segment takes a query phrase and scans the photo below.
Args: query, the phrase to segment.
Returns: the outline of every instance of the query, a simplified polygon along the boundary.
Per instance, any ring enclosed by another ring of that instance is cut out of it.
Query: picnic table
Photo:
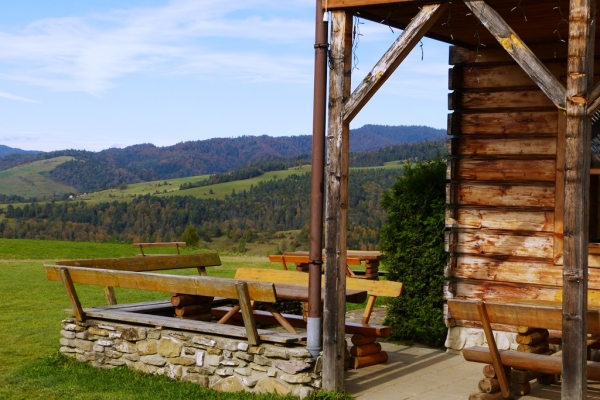
[[[363,262],[365,262],[365,273],[364,278],[366,279],[379,280],[379,263],[384,257],[382,253],[378,251],[347,250],[347,266],[348,276],[356,277],[356,274],[348,267],[351,265],[359,265]],[[288,269],[286,262],[293,262],[296,266],[296,270],[304,272],[308,272],[309,258],[309,251],[297,251],[295,252],[286,252],[281,255],[273,255],[269,256],[270,261],[275,262],[282,262],[284,269]]]

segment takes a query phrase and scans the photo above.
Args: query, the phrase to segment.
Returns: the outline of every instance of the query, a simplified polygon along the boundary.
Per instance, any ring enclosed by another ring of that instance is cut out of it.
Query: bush
[[[185,242],[187,246],[193,247],[197,247],[199,243],[200,239],[198,232],[194,226],[190,223],[184,232],[181,237],[181,240]]]
[[[387,256],[383,263],[384,268],[388,271],[388,279],[403,282],[405,288],[401,297],[395,298],[390,302],[385,323],[393,327],[392,339],[419,343],[440,348],[445,340],[446,329],[443,320],[443,289],[444,277],[443,272],[448,256],[444,249],[445,209],[445,180],[446,166],[445,161],[438,157],[432,160],[406,164],[404,174],[388,192],[384,193],[382,205],[389,215],[381,231],[381,249]]]

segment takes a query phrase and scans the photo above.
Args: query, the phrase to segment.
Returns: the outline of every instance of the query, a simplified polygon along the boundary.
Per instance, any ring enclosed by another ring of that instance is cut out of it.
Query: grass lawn
[[[165,399],[199,398],[204,399],[269,399],[292,398],[271,395],[259,396],[248,394],[221,394],[190,384],[183,384],[161,376],[148,376],[122,368],[111,370],[100,370],[59,356],[60,322],[67,316],[61,310],[71,308],[62,284],[46,280],[43,264],[62,259],[119,257],[135,255],[139,252],[128,244],[94,243],[0,239],[0,298],[3,308],[0,319],[0,399]],[[223,266],[206,268],[209,276],[233,277],[237,268],[242,267],[282,268],[277,264],[270,263],[266,257],[221,256]],[[115,288],[116,296],[120,303],[135,302],[169,298],[165,293]],[[83,307],[105,304],[103,288],[89,285],[75,285]],[[332,394],[331,399],[347,399],[351,397]],[[182,270],[183,274],[194,274],[194,271]],[[194,252],[185,248],[184,252]]]

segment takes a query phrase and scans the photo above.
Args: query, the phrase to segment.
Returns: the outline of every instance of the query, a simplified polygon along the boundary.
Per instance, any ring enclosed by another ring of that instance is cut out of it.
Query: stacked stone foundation
[[[303,345],[283,346],[264,343],[258,346],[249,346],[246,341],[194,332],[175,330],[90,319],[81,324],[73,319],[65,319],[62,323],[60,352],[98,368],[108,369],[123,366],[146,373],[165,375],[178,380],[190,382],[219,391],[231,392],[242,391],[265,393],[293,394],[305,398],[321,388],[321,360],[313,358]]]

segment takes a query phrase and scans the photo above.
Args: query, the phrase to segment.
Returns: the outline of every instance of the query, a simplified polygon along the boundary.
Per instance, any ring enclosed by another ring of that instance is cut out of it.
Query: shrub
[[[197,247],[199,243],[200,239],[200,237],[195,227],[190,223],[184,232],[181,237],[181,240],[185,242],[187,246],[193,247]]]
[[[445,161],[438,157],[432,160],[410,163],[405,166],[403,175],[388,192],[384,193],[382,205],[388,214],[387,221],[381,229],[381,249],[387,256],[383,263],[384,268],[388,271],[388,279],[403,282],[405,288],[401,297],[395,298],[390,302],[385,323],[393,327],[392,339],[415,342],[440,348],[444,343],[446,330],[443,320],[443,271],[448,257],[444,249],[445,207],[445,178],[446,166]]]

